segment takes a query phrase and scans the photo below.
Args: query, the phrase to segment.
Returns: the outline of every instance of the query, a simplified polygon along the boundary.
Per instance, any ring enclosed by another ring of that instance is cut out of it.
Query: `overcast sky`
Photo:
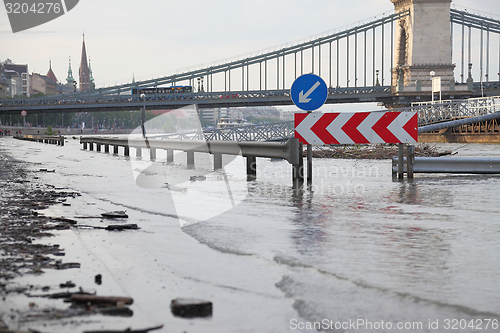
[[[315,0],[306,2],[297,0],[211,0],[172,1],[168,0],[125,0],[115,1],[81,0],[75,8],[63,16],[52,21],[24,32],[12,34],[5,8],[0,8],[0,61],[10,57],[14,63],[29,64],[29,71],[46,74],[51,60],[53,69],[58,79],[65,82],[68,66],[68,57],[72,58],[72,69],[76,80],[80,61],[83,32],[95,80],[97,86],[112,85],[131,81],[132,75],[138,80],[162,76],[183,68],[203,64],[208,64],[240,55],[291,43],[361,22],[369,21],[383,13],[393,12],[393,4],[388,0]],[[500,0],[455,0],[452,4],[484,12],[500,20]]]

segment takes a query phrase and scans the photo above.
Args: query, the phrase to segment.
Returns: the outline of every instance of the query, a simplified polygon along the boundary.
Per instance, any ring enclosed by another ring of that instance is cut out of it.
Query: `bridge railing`
[[[205,130],[203,132],[199,131],[195,131],[183,133],[177,133],[162,135],[162,139],[175,140],[195,140],[218,141],[231,141],[235,142],[254,141],[283,141],[294,137],[294,121],[287,121],[281,122],[263,124],[239,126],[230,128]]]
[[[407,110],[417,112],[420,126],[463,118],[474,117],[494,113],[500,110],[500,96],[494,96],[496,97],[473,98],[465,100],[450,100],[415,103]]]
[[[124,94],[87,96],[83,96],[78,98],[62,95],[31,98],[5,99],[0,99],[0,111],[3,107],[16,106],[61,105],[61,107],[65,105],[97,104],[116,103],[127,103],[152,102],[167,101],[192,100],[194,105],[197,101],[210,100],[243,99],[256,99],[260,98],[265,99],[275,97],[290,97],[290,89],[282,89],[280,90],[266,90],[244,91],[222,92],[173,93],[163,94],[146,94],[144,100],[137,94]],[[373,87],[328,88],[329,95],[349,95],[379,93],[390,93],[392,87],[388,86],[377,86]]]

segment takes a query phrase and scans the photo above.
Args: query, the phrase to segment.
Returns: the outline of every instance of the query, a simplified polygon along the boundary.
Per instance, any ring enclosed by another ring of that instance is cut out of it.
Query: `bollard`
[[[167,156],[167,163],[173,163],[174,161],[174,157],[173,150],[169,149],[166,150]]]
[[[303,154],[302,156],[303,148],[303,143],[299,143],[299,163],[297,164],[292,164],[292,183],[295,185],[299,185],[299,186],[303,183],[304,179],[304,171]]]
[[[392,160],[392,176],[393,180],[396,180],[398,175],[398,172],[395,170],[399,169],[397,168],[398,164],[398,160],[394,158]]]
[[[257,175],[256,166],[256,157],[254,156],[246,156],[247,168],[247,180],[255,180]]]
[[[214,160],[214,170],[218,170],[223,168],[222,159],[222,154],[215,153],[217,154],[213,154]]]
[[[414,178],[414,174],[415,154],[415,147],[411,145],[410,144],[407,148],[407,177],[408,179],[412,179]]]
[[[311,184],[312,182],[312,173],[313,175],[312,166],[312,147],[309,143],[309,145],[307,145],[307,180],[308,184]]]
[[[398,179],[400,179],[400,180],[404,178],[404,144],[402,143],[399,144],[398,157]]]
[[[187,153],[187,166],[190,167],[194,167],[194,151],[189,151],[185,152]]]

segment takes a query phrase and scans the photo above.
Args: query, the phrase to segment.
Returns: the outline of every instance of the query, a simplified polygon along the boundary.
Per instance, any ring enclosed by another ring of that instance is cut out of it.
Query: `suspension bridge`
[[[336,32],[264,53],[211,66],[158,78],[96,89],[89,92],[32,98],[10,99],[0,99],[0,114],[18,114],[23,110],[33,113],[58,112],[62,113],[136,110],[173,109],[197,103],[198,108],[291,105],[290,88],[295,78],[306,73],[314,73],[322,77],[329,86],[327,103],[381,103],[390,108],[399,107],[408,107],[413,103],[431,100],[432,91],[432,73],[441,79],[442,85],[440,89],[443,98],[449,100],[500,95],[500,21],[467,11],[450,8],[449,0],[428,1],[393,0],[395,12],[345,30]],[[141,89],[154,89],[178,85],[192,86],[193,90],[188,93],[140,94]],[[498,81],[492,81],[494,70],[499,74]],[[498,57],[498,65],[493,65],[494,57]]]

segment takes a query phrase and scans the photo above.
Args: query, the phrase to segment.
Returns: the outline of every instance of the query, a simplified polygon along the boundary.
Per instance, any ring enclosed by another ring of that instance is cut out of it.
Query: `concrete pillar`
[[[246,156],[247,168],[247,180],[255,180],[257,175],[256,164],[256,157],[254,156]]]
[[[151,146],[150,151],[150,160],[156,160],[156,148],[152,148]]]
[[[85,141],[83,144],[83,149],[86,150],[87,148],[87,144]]]
[[[104,149],[105,153],[109,153],[109,146],[107,143],[105,146],[104,144]]]
[[[129,146],[125,146],[124,149],[124,156],[130,156],[130,150]]]
[[[168,149],[166,150],[167,156],[167,163],[173,163],[174,161],[174,155],[173,150]]]
[[[99,153],[101,150],[101,144],[97,143],[96,145],[96,149]]]
[[[93,143],[89,143],[89,150],[92,151],[94,150],[94,144]]]
[[[114,154],[118,154],[119,147],[116,145],[115,144],[113,151]]]
[[[60,146],[64,146],[64,138],[65,137],[61,136],[59,138],[59,144]]]
[[[195,162],[194,159],[194,151],[189,151],[185,152],[187,153],[187,163],[188,167],[194,167]]]
[[[219,170],[223,168],[222,159],[222,154],[216,154],[218,153],[214,154],[213,153],[214,163],[214,170]]]
[[[136,157],[140,157],[138,158],[142,157],[142,148],[140,147],[136,147]]]

